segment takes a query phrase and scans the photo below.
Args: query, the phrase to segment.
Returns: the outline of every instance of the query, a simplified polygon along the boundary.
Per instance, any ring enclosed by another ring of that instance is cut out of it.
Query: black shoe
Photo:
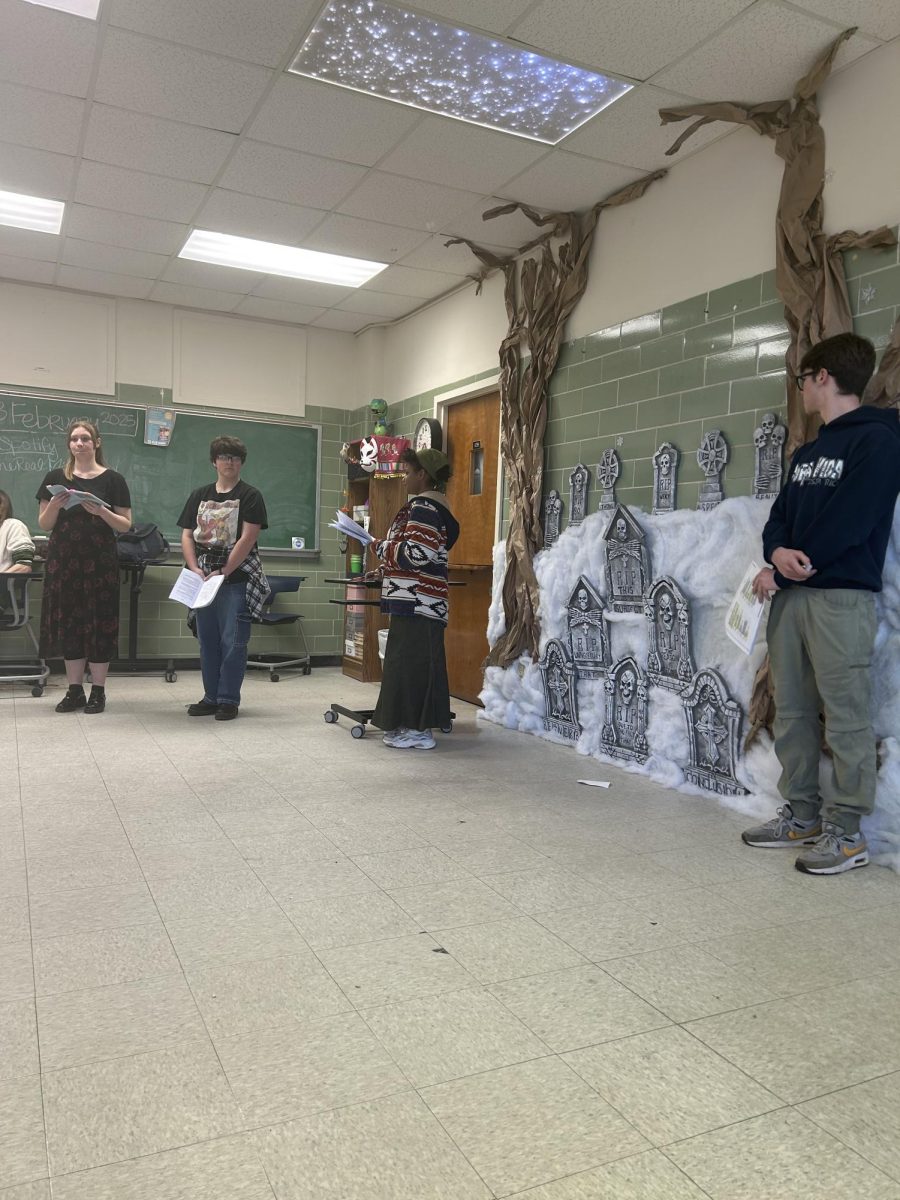
[[[90,697],[85,706],[84,712],[91,715],[101,713],[105,710],[106,698],[104,688],[94,685],[91,690]]]
[[[65,695],[57,705],[55,711],[61,713],[65,713],[72,712],[85,707],[87,702],[83,687],[80,685],[69,687]]]
[[[187,711],[189,716],[198,717],[212,716],[216,714],[219,707],[217,704],[208,702],[204,699],[197,703],[189,705]]]
[[[218,721],[223,721],[236,719],[239,713],[239,709],[237,705],[229,704],[221,704],[217,706],[215,713],[215,719]]]

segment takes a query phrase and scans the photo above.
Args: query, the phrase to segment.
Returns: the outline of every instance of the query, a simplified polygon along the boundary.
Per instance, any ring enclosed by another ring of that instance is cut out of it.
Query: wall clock
[[[415,428],[413,439],[413,450],[433,449],[442,450],[443,433],[440,422],[432,418],[425,417],[419,420]]]

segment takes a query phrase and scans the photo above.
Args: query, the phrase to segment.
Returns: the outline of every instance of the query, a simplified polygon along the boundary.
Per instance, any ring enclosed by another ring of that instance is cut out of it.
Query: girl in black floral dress
[[[103,713],[105,706],[105,684],[110,661],[117,652],[119,591],[116,533],[130,529],[132,520],[129,489],[123,477],[105,466],[98,429],[92,422],[80,420],[69,426],[67,437],[69,456],[66,467],[48,472],[38,492],[40,528],[50,533],[41,610],[41,654],[46,658],[64,658],[69,689],[55,710],[68,713],[83,707],[86,713]],[[53,494],[48,487],[57,485],[98,496],[98,503],[82,503],[67,509],[68,492]],[[89,700],[83,686],[86,663],[90,666],[92,686]]]

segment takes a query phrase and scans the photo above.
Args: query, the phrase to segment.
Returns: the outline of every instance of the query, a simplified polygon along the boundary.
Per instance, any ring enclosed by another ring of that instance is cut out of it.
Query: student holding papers
[[[215,437],[210,446],[210,460],[216,472],[216,481],[193,491],[177,521],[182,530],[182,549],[188,570],[202,582],[221,575],[223,582],[211,599],[196,597],[196,629],[199,642],[204,693],[202,699],[187,709],[191,717],[211,716],[223,722],[238,717],[252,619],[260,617],[269,589],[257,548],[258,534],[268,526],[266,508],[261,492],[240,478],[248,450],[241,440],[228,436]]]

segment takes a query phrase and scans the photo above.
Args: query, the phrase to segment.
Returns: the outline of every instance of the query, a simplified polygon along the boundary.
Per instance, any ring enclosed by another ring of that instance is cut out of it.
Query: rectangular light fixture
[[[388,264],[337,255],[204,230],[194,230],[177,257],[195,261],[347,287],[358,287],[385,269]]]
[[[484,34],[472,32],[377,0],[331,0],[320,16],[288,71],[416,108],[554,145],[631,89],[629,83],[557,60]]]
[[[96,19],[98,14],[101,0],[25,0],[27,2],[38,6],[52,8],[60,11],[90,19]]]
[[[0,225],[54,234],[59,234],[65,208],[63,202],[22,194],[0,190]]]

